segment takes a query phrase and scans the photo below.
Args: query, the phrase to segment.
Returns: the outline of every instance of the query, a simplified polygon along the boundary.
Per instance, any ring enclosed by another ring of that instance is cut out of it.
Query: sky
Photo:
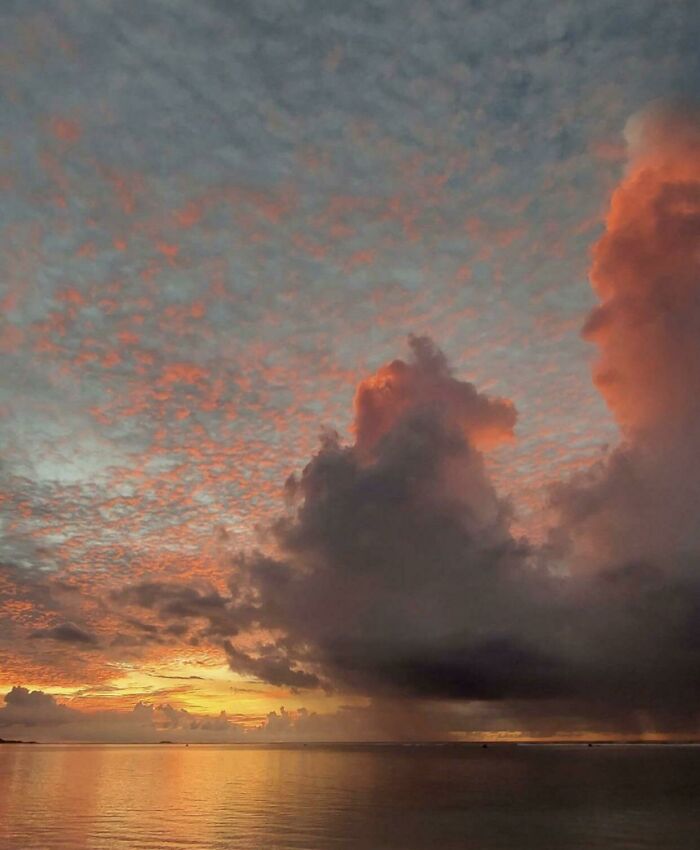
[[[700,96],[700,18],[693,0],[553,2],[549,0],[235,0],[32,0],[5,0],[0,21],[0,737],[45,740],[230,740],[697,736],[700,728],[700,543],[694,511],[700,502],[700,119],[693,99]]]

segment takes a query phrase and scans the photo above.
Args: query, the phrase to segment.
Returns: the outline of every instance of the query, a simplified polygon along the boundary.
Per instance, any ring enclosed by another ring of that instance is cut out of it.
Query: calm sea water
[[[109,849],[190,850],[272,850],[276,848],[394,850],[514,848],[518,850],[653,848],[691,850],[700,846],[700,748],[601,748],[327,747],[265,748],[196,746],[4,746],[0,746],[0,849],[7,850]]]

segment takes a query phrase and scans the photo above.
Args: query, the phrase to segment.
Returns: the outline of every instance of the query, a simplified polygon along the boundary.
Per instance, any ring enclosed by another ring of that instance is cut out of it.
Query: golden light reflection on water
[[[513,847],[522,850],[541,850],[555,834],[558,848],[618,849],[693,847],[697,829],[697,801],[700,790],[700,749],[564,748],[471,747],[310,747],[120,746],[0,746],[0,850],[113,850],[117,848],[160,850],[204,850],[353,847],[368,850],[425,850],[432,847],[478,850]]]

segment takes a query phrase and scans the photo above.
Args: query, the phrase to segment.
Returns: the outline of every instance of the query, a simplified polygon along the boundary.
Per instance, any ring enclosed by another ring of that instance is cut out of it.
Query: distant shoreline
[[[556,748],[565,747],[582,749],[593,748],[635,747],[640,748],[679,748],[683,747],[694,748],[700,747],[700,740],[658,741],[630,740],[607,740],[513,741],[352,741],[281,741],[259,742],[222,741],[214,742],[178,741],[48,741],[0,739],[0,744],[49,746],[124,747],[185,747],[202,748],[221,747],[247,749],[377,749],[384,748],[415,749],[497,749],[520,748]]]

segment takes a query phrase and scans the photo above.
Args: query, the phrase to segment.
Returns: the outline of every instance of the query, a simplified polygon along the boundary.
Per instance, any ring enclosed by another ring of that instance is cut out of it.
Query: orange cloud
[[[600,347],[600,358],[594,372],[595,382],[626,434],[643,433],[670,422],[686,421],[695,409],[700,383],[700,347],[697,342],[700,316],[700,113],[689,109],[655,107],[628,123],[627,133],[630,157],[630,168],[612,198],[604,234],[595,247],[590,280],[602,303],[589,317],[583,333]]]
[[[411,337],[413,359],[410,363],[397,359],[382,367],[373,375],[360,382],[354,398],[355,419],[353,428],[356,436],[357,447],[361,454],[371,453],[375,445],[409,412],[427,408],[439,411],[448,425],[459,430],[479,449],[489,448],[512,439],[516,418],[515,408],[509,400],[488,397],[479,393],[473,385],[454,378],[442,353],[428,339]]]

